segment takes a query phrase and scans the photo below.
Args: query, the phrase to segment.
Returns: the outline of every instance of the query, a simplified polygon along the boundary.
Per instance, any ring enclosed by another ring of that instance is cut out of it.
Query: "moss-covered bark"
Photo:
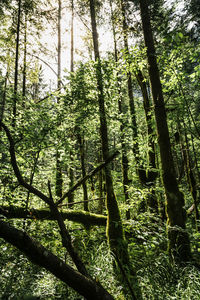
[[[121,84],[120,74],[117,73],[117,79],[116,81],[118,93],[118,106],[119,114],[121,117],[120,122],[120,137],[122,150],[121,151],[121,161],[122,169],[123,187],[125,199],[125,203],[128,204],[130,203],[128,190],[129,184],[128,172],[129,168],[128,162],[128,158],[125,133],[127,128],[128,122],[128,117],[126,113],[128,108],[126,104],[125,105],[124,96],[123,98],[120,82]],[[114,53],[116,65],[117,68],[118,61],[118,57],[117,42],[115,26],[113,9],[112,5],[112,1],[110,0],[110,5],[112,24],[113,37],[114,47]],[[130,209],[126,209],[126,215],[127,219],[130,219]]]
[[[84,142],[84,138],[82,138],[80,132],[79,134],[80,128],[77,127],[76,129],[78,142],[79,144],[80,153],[81,167],[82,177],[84,178],[86,176],[85,159],[85,151]],[[87,186],[86,182],[83,182],[82,186],[83,188],[84,207],[84,210],[87,211],[89,210],[88,205],[88,197]]]
[[[99,284],[93,280],[83,275],[79,272],[75,270],[70,266],[66,264],[60,259],[49,251],[26,233],[23,231],[17,229],[3,221],[0,220],[0,237],[4,239],[9,243],[16,247],[21,251],[34,263],[44,268],[50,272],[54,275],[59,279],[68,285],[76,291],[86,299],[91,300],[113,300],[114,298]]]
[[[153,98],[155,116],[156,120],[158,141],[160,151],[162,172],[162,178],[165,190],[166,198],[166,207],[168,219],[168,240],[169,242],[168,247],[169,253],[172,258],[176,258],[185,261],[189,260],[191,256],[190,249],[190,243],[188,235],[185,229],[186,217],[186,213],[184,207],[184,196],[179,190],[177,180],[176,180],[174,164],[172,155],[166,114],[162,89],[158,67],[157,63],[153,37],[151,26],[147,0],[140,0],[140,6],[142,22],[145,44],[147,48],[147,55],[149,67],[149,73]]]
[[[24,218],[36,220],[55,220],[55,219],[51,212],[47,209],[27,209],[22,207],[14,206],[0,206],[0,214],[5,216],[7,218],[14,218],[19,219]],[[61,213],[64,220],[67,220],[76,222],[81,224],[87,227],[96,225],[99,226],[106,226],[107,217],[99,214],[95,214],[79,210],[71,211],[73,210],[68,209],[64,209]]]
[[[133,93],[133,91],[132,76],[130,70],[127,75],[127,84],[128,92],[129,106],[131,118],[131,122],[133,137],[133,148],[132,148],[136,164],[137,168],[138,168],[140,164],[139,155],[138,135],[138,128],[136,119],[135,104]],[[128,27],[127,25],[125,9],[125,4],[124,0],[120,0],[121,9],[122,15],[122,21],[123,33],[124,47],[127,55],[129,55],[129,49],[127,31]]]
[[[197,182],[194,173],[192,169],[191,160],[189,150],[189,145],[187,135],[185,131],[185,145],[180,133],[180,132],[179,132],[179,136],[180,136],[179,140],[181,148],[182,155],[184,164],[185,171],[186,173],[188,186],[194,202],[195,222],[197,231],[200,231],[199,219],[198,202],[197,195],[198,197],[197,188]],[[180,122],[179,124],[179,131],[180,131]],[[185,123],[184,126],[185,128]]]
[[[135,275],[130,265],[129,258],[127,243],[124,236],[123,227],[121,218],[116,197],[114,192],[113,183],[110,166],[106,164],[105,169],[106,194],[106,203],[108,215],[107,226],[107,236],[109,245],[112,252],[115,258],[118,268],[121,272],[122,278],[125,270],[126,271]],[[100,119],[100,128],[102,151],[102,155],[105,162],[109,158],[109,152],[108,133],[106,116],[104,98],[103,82],[101,66],[101,62],[99,53],[98,38],[96,22],[95,9],[95,4],[94,0],[90,0],[90,6],[91,20],[93,40],[94,50],[96,65],[96,75],[98,94],[99,113]],[[137,299],[136,298],[132,289],[131,289],[133,299]],[[133,279],[134,285],[133,290],[137,284]]]
[[[106,204],[108,213],[107,230],[107,236],[109,245],[111,250],[118,258],[123,264],[128,264],[129,262],[127,246],[125,241],[122,223],[116,197],[114,191],[113,184],[110,167],[106,164],[105,169],[106,193]],[[95,11],[95,7],[94,0],[90,0],[90,7],[91,19],[93,38],[94,49],[95,55],[95,59],[97,63],[96,69],[97,87],[99,92],[98,95],[99,112],[100,120],[100,127],[102,150],[102,155],[105,162],[109,156],[109,150],[108,139],[107,124],[105,108],[104,100],[103,83],[102,77],[101,64],[99,52],[98,39],[96,22]]]

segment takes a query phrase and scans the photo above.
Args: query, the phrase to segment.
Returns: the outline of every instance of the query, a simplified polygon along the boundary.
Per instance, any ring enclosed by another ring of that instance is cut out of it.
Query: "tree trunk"
[[[74,72],[74,4],[73,0],[71,0],[71,51],[70,70],[71,73]],[[71,164],[69,170],[69,176],[70,182],[69,187],[72,188],[74,184],[74,171],[73,160],[73,152],[74,151],[70,150],[70,156]],[[73,206],[72,204],[74,201],[74,193],[71,193],[68,197],[68,203],[70,204],[70,208],[74,207]],[[72,137],[73,139],[73,136]]]
[[[150,101],[146,82],[144,77],[141,71],[137,70],[136,74],[136,78],[141,89],[143,98],[143,104],[145,115],[146,122],[147,126],[148,142],[148,168],[146,168],[145,172],[144,181],[146,181],[142,183],[146,183],[150,190],[147,197],[147,205],[150,210],[157,213],[158,211],[158,202],[156,197],[155,188],[156,180],[158,173],[156,169],[156,156],[154,138],[153,122],[153,118],[151,112]]]
[[[20,32],[21,14],[21,0],[18,0],[18,9],[17,24],[16,35],[17,33],[16,40],[16,45],[15,60],[15,64],[14,81],[14,89],[13,106],[13,115],[12,126],[15,127],[16,122],[17,104],[17,100],[18,82],[18,74],[19,56],[19,44]]]
[[[61,0],[58,0],[58,22],[57,26],[58,32],[58,48],[57,53],[58,57],[58,61],[57,68],[58,66],[57,75],[57,89],[60,90],[61,88]],[[55,189],[56,195],[59,199],[60,198],[62,197],[62,184],[63,186],[62,170],[59,150],[57,148],[56,153],[56,185]],[[59,96],[57,99],[57,102],[59,102]]]
[[[138,131],[136,119],[135,106],[133,94],[132,79],[130,71],[128,74],[128,85],[129,105],[132,119],[133,137],[134,143],[133,152],[135,157],[136,165],[136,170],[138,174],[140,180],[143,185],[154,186],[157,174],[155,171],[149,170],[145,167],[141,166],[140,160],[138,140]],[[135,76],[141,89],[143,98],[143,102],[146,120],[147,126],[149,152],[148,150],[149,169],[156,168],[155,161],[155,152],[153,139],[152,134],[153,134],[152,125],[152,119],[150,115],[150,103],[147,89],[142,72],[139,69],[135,74]],[[121,0],[121,8],[123,20],[123,31],[124,45],[127,55],[129,55],[129,49],[127,31],[128,27],[127,25],[126,18],[125,5],[124,0]],[[155,190],[152,188],[149,192],[147,198],[147,205],[150,210],[157,212],[158,210],[158,205],[155,194]]]
[[[123,187],[125,198],[125,202],[128,206],[130,204],[129,197],[128,189],[129,185],[128,170],[129,169],[128,162],[128,157],[126,143],[126,139],[125,134],[127,126],[128,121],[126,115],[127,107],[124,102],[124,100],[120,86],[120,77],[118,73],[117,74],[117,87],[119,96],[118,101],[118,107],[119,113],[121,117],[120,129],[121,135],[122,155],[121,157],[122,167]],[[116,65],[117,65],[118,61],[118,53],[117,48],[116,33],[113,14],[112,1],[110,0],[111,17],[112,21],[113,40],[114,42],[114,53]],[[130,211],[129,207],[126,211],[126,215],[127,219],[130,219]]]
[[[133,139],[133,152],[136,164],[136,169],[138,169],[140,163],[139,156],[138,134],[138,129],[136,119],[135,106],[133,92],[132,79],[131,74],[132,73],[128,72],[127,79],[128,79],[127,83],[128,89],[129,105],[131,116],[132,125]],[[123,21],[122,20],[123,32],[124,46],[126,53],[126,55],[129,55],[129,49],[127,32],[127,28],[126,17],[125,13],[124,0],[121,0],[121,9]]]
[[[127,246],[122,247],[123,243],[125,246],[124,239],[124,235],[122,223],[120,214],[116,198],[113,187],[113,184],[110,167],[105,165],[105,171],[106,189],[107,195],[106,202],[108,213],[108,217],[107,232],[108,240],[111,250],[123,261],[127,264],[128,260],[128,255]],[[96,24],[95,7],[94,0],[90,0],[90,7],[92,30],[94,48],[95,60],[97,64],[96,67],[96,73],[98,93],[98,98],[100,121],[100,129],[102,148],[102,155],[105,162],[108,159],[109,155],[108,134],[107,129],[107,124],[105,108],[104,99],[103,84],[102,77],[101,64],[99,50],[97,28]]]
[[[81,130],[78,128],[76,128],[78,142],[79,144],[80,153],[81,167],[82,177],[84,178],[86,176],[85,161],[85,151],[84,142],[84,138],[82,138],[79,132]],[[84,208],[85,211],[89,211],[88,204],[88,199],[87,184],[85,180],[82,185],[83,188]]]
[[[140,291],[137,285],[137,280],[135,276],[135,273],[130,265],[127,243],[124,236],[123,226],[117,201],[114,191],[112,177],[109,165],[105,166],[106,196],[106,203],[108,215],[107,228],[107,236],[110,249],[114,256],[117,267],[118,266],[117,270],[118,274],[121,273],[120,280],[126,283],[131,293],[133,299],[136,299],[135,292],[132,291],[137,288],[138,295]],[[94,0],[90,0],[90,7],[91,19],[93,42],[94,48],[94,52],[96,64],[96,74],[98,94],[99,113],[100,119],[100,128],[102,148],[102,153],[104,161],[108,160],[109,154],[109,148],[108,139],[107,124],[105,108],[104,97],[103,82],[98,42],[98,36],[97,31]],[[127,270],[129,275],[128,277],[126,272]],[[132,284],[129,283],[130,278]]]
[[[26,11],[25,13],[25,19],[24,23],[25,21],[24,28],[24,53],[23,70],[23,77],[22,88],[23,104],[24,104],[26,93],[26,79],[27,63],[27,20]]]
[[[23,231],[17,229],[3,221],[0,220],[0,237],[4,239],[9,243],[16,247],[21,251],[34,263],[44,268],[76,291],[83,296],[88,300],[115,300],[102,286],[91,279],[84,276],[65,263],[60,259],[49,251],[35,240],[31,238],[28,234]]]
[[[160,151],[162,172],[162,178],[165,190],[166,199],[167,201],[166,206],[168,221],[168,250],[171,258],[183,261],[188,261],[191,257],[189,237],[185,229],[186,223],[186,212],[184,208],[184,195],[180,192],[176,178],[174,164],[171,149],[167,120],[159,72],[157,63],[153,37],[150,20],[148,5],[146,0],[140,0],[140,6],[145,45],[147,48],[147,55],[149,67],[149,73],[153,98],[158,138],[158,143]]]
[[[17,207],[11,206],[0,206],[0,214],[4,216],[9,219],[24,219],[22,218],[33,220],[50,220],[55,221],[55,217],[54,216],[48,209],[33,209],[26,207],[21,207],[15,206]],[[68,220],[74,222],[79,223],[85,226],[85,227],[94,226],[106,226],[106,216],[82,211],[78,210],[63,209],[62,214],[63,220]]]

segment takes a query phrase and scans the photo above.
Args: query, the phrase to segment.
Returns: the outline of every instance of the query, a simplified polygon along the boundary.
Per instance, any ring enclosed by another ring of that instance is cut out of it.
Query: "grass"
[[[132,263],[137,273],[138,280],[142,291],[143,300],[200,300],[200,274],[198,269],[189,264],[184,266],[170,265],[168,257],[164,250],[166,245],[166,236],[164,226],[155,219],[154,222],[146,214],[137,221],[131,221],[125,224],[129,245],[129,250]],[[25,295],[31,299],[29,295],[39,295],[41,299],[51,300],[56,299],[83,300],[84,298],[65,285],[43,269],[33,265],[16,250],[10,246],[1,241],[0,246],[0,299],[16,300],[21,299],[26,299]],[[72,227],[72,238],[76,247],[87,266],[91,275],[96,281],[100,281],[103,286],[114,296],[116,300],[132,300],[128,294],[124,295],[122,286],[117,281],[113,271],[113,259],[108,249],[104,228],[93,228],[89,231],[81,230],[77,227]],[[198,259],[198,255],[199,235],[194,234],[191,239]],[[55,245],[50,244],[55,254]]]

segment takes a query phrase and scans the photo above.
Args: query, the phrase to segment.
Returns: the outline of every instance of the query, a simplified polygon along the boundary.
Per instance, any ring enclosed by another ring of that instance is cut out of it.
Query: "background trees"
[[[194,9],[194,0],[187,3],[162,1],[100,1],[71,1],[67,3],[58,3],[22,0],[2,3],[0,13],[1,23],[0,46],[0,119],[1,150],[0,165],[0,214],[1,218],[0,231],[2,256],[0,294],[2,299],[21,299],[29,285],[29,293],[52,299],[77,299],[77,295],[71,288],[88,299],[148,299],[149,295],[157,299],[199,297],[197,291],[200,283],[198,278],[199,236],[199,120],[199,57],[198,14]],[[24,253],[44,270],[29,264],[9,243]],[[19,291],[16,274],[24,286]],[[65,28],[72,16],[71,30]],[[51,277],[50,272],[70,287]],[[178,264],[186,261],[189,265],[185,268]],[[174,265],[168,261],[169,255],[174,261]],[[163,269],[167,275],[163,277]],[[165,213],[165,199],[167,204]]]

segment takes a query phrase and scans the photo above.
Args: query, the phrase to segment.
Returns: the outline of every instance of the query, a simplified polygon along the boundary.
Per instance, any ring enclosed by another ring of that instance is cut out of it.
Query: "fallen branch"
[[[53,254],[34,239],[32,238],[26,233],[21,230],[19,230],[7,223],[1,220],[0,221],[0,237],[9,243],[16,247],[21,251],[34,263],[42,267],[43,267],[72,288],[87,299],[90,300],[114,300],[114,298],[99,284],[93,280],[84,276],[80,273],[68,265],[63,261]]]

